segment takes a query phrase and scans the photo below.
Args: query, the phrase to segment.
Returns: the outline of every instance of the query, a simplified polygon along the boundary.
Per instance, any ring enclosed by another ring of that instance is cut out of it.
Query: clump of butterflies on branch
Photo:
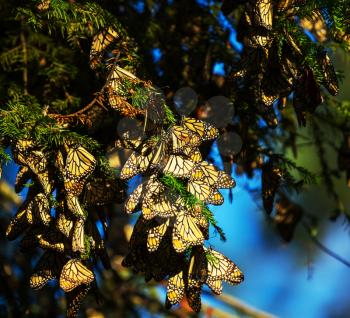
[[[244,44],[244,50],[235,68],[229,76],[230,86],[233,95],[237,97],[237,104],[249,105],[249,112],[254,107],[256,111],[266,122],[269,127],[277,127],[278,121],[273,105],[277,102],[280,110],[286,106],[288,96],[293,92],[292,103],[300,125],[306,125],[306,114],[314,113],[316,107],[324,101],[321,85],[332,95],[337,95],[339,90],[337,77],[328,52],[318,43],[309,39],[300,25],[307,27],[317,25],[316,34],[325,34],[327,27],[327,13],[323,15],[317,7],[309,7],[314,14],[300,17],[305,6],[310,5],[311,1],[303,0],[286,0],[274,1],[270,0],[244,1],[225,0],[223,6],[222,11],[230,18],[232,12],[241,7],[241,13],[237,22],[237,40]],[[248,90],[243,95],[242,90]]]
[[[141,80],[128,70],[105,58],[106,49],[118,40],[119,35],[111,26],[97,33],[91,42],[90,65],[92,69],[107,65],[108,73],[105,85],[90,104],[82,110],[70,115],[50,114],[43,113],[44,123],[52,133],[83,125],[93,130],[91,117],[99,118],[106,108],[116,111],[120,116],[130,118],[143,117],[144,127],[141,135],[135,135],[133,131],[128,131],[114,146],[132,151],[118,175],[101,158],[100,150],[87,142],[79,141],[74,134],[54,143],[50,149],[37,142],[35,133],[37,122],[27,123],[26,129],[34,133],[17,140],[10,139],[5,136],[2,140],[3,148],[10,147],[15,161],[20,167],[17,175],[15,187],[17,193],[28,187],[27,196],[8,226],[6,233],[8,239],[14,240],[21,236],[20,247],[24,252],[39,247],[44,251],[33,270],[30,280],[30,287],[39,289],[55,278],[67,297],[67,317],[75,317],[78,313],[81,303],[89,291],[97,288],[94,266],[100,260],[106,269],[111,268],[105,242],[108,232],[107,214],[100,213],[100,207],[113,203],[124,203],[126,214],[142,211],[131,234],[129,252],[121,264],[143,274],[146,280],[167,281],[166,304],[169,308],[186,298],[189,305],[195,312],[200,312],[202,287],[206,285],[216,294],[222,294],[222,281],[235,285],[243,282],[243,274],[234,262],[205,243],[209,238],[210,224],[224,240],[224,234],[207,205],[222,205],[224,198],[218,189],[231,189],[236,185],[231,176],[203,159],[199,146],[218,137],[219,130],[207,122],[188,117],[176,118],[152,84]],[[125,201],[126,181],[139,175],[143,180]],[[136,107],[130,97],[140,89],[147,98],[145,107]],[[97,228],[97,222],[103,225],[103,229]],[[20,127],[26,123],[16,123]]]
[[[244,275],[234,262],[210,246],[207,242],[210,238],[210,226],[224,240],[225,236],[208,205],[223,205],[224,199],[219,189],[232,189],[236,184],[230,174],[232,165],[225,172],[205,160],[202,149],[219,137],[219,130],[212,124],[203,120],[175,115],[158,89],[150,82],[139,78],[133,65],[132,40],[119,32],[117,27],[110,25],[95,32],[92,41],[89,60],[91,69],[96,72],[98,78],[105,78],[104,85],[87,106],[72,114],[54,114],[41,110],[42,125],[56,138],[50,147],[41,143],[36,120],[11,121],[11,112],[21,113],[21,108],[13,108],[1,114],[15,128],[31,131],[22,138],[14,139],[10,132],[1,138],[2,149],[10,147],[14,160],[20,167],[17,175],[15,189],[17,193],[28,187],[27,196],[8,226],[6,234],[11,241],[21,236],[21,250],[26,251],[39,247],[44,251],[30,277],[30,286],[36,289],[43,288],[50,280],[57,279],[67,298],[67,317],[76,317],[83,299],[91,289],[97,290],[95,267],[99,260],[107,270],[111,267],[105,241],[108,237],[109,217],[101,207],[114,203],[123,204],[126,215],[141,212],[134,226],[129,245],[129,252],[121,264],[144,275],[146,280],[166,281],[166,306],[170,308],[185,299],[195,312],[200,312],[202,290],[205,284],[216,294],[222,294],[222,282],[237,285],[243,281]],[[299,25],[322,18],[322,27],[327,28],[326,20],[320,11],[315,10],[315,15],[297,19],[301,8],[308,4],[308,0],[271,0],[243,1],[225,0],[221,9],[228,19],[237,19],[238,40],[245,44],[242,56],[227,79],[235,103],[238,107],[241,122],[250,128],[251,118],[259,114],[271,128],[278,124],[273,104],[277,101],[282,109],[286,104],[287,98],[292,92],[293,105],[299,125],[306,125],[306,113],[313,113],[323,99],[322,85],[332,96],[338,93],[337,77],[327,52],[315,43],[306,40]],[[252,170],[252,162],[258,162],[255,167],[262,168],[262,195],[265,211],[271,215],[277,193],[279,198],[275,205],[276,211],[275,221],[282,237],[287,241],[291,240],[295,227],[302,217],[302,209],[278,190],[290,175],[281,167],[282,159],[269,153],[265,162],[259,162],[256,149],[249,145],[258,143],[258,137],[248,130],[244,135],[245,172]],[[118,139],[104,148],[94,145],[91,139],[79,139],[73,129],[84,127],[91,134],[103,127],[104,121],[108,116],[131,120],[138,124],[124,131]],[[108,147],[127,150],[129,155],[118,174],[110,168],[104,156]],[[141,181],[126,199],[127,182],[132,179]],[[342,33],[334,37],[341,42],[345,39]],[[348,140],[343,153],[348,155],[349,144]],[[318,37],[325,36],[324,32],[317,31]],[[48,10],[50,2],[48,5],[37,10]],[[233,157],[226,158],[232,163]],[[312,55],[314,59],[304,59]]]

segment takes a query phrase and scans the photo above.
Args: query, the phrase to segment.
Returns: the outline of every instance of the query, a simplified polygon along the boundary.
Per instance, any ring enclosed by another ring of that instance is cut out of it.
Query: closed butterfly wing
[[[225,281],[229,283],[234,285],[238,284],[242,282],[244,278],[243,273],[239,269],[232,261],[222,254],[218,252],[211,249],[206,249],[207,254],[208,274],[206,281],[206,284],[211,288],[214,293],[218,294],[222,294],[222,281]]]
[[[211,192],[210,196],[204,201],[208,204],[218,205],[222,205],[224,201],[224,199],[222,195],[218,190],[214,189]]]
[[[71,247],[67,238],[55,229],[50,228],[44,232],[44,234],[39,236],[38,241],[40,247],[45,250],[50,250],[55,251],[61,253],[65,252],[66,253],[70,253],[71,251]]]
[[[142,209],[143,216],[147,219],[150,219],[154,217],[154,216],[158,216],[164,218],[170,217],[174,215],[177,211],[177,207],[174,201],[176,200],[171,197],[167,197],[165,193],[163,193],[158,196],[143,200]]]
[[[192,118],[184,118],[182,122],[183,127],[184,127],[193,133],[197,134],[201,140],[205,141],[208,140],[215,139],[218,135],[219,133],[217,128],[216,128],[212,125],[203,121]]]
[[[235,180],[229,176],[226,172],[222,171],[219,171],[219,174],[218,179],[216,185],[217,188],[222,189],[227,189],[234,188],[236,185]]]
[[[69,292],[79,286],[84,284],[87,285],[94,281],[94,276],[93,272],[78,259],[70,259],[63,267],[61,273],[59,282],[60,286],[65,292]]]
[[[56,222],[56,227],[60,232],[61,233],[68,238],[69,237],[71,236],[73,228],[74,222],[71,218],[64,213],[63,212],[59,214],[59,215]]]
[[[196,224],[194,218],[185,211],[181,211],[176,217],[176,219],[173,230],[172,239],[173,246],[175,250],[179,253],[184,252],[187,248],[191,246],[202,245],[204,241],[204,237],[202,233]]]
[[[186,289],[186,298],[189,305],[195,313],[199,313],[201,309],[201,291],[202,287],[189,287],[187,288]]]
[[[196,147],[191,147],[187,146],[182,149],[182,153],[184,154],[185,158],[190,160],[195,163],[199,163],[200,162],[203,160],[202,157],[200,150]]]
[[[162,170],[163,173],[167,174],[171,174],[176,177],[180,178],[184,178],[189,177],[194,166],[194,164],[192,161],[182,158],[184,157],[174,155],[170,155],[168,160],[163,169]]]
[[[82,219],[77,219],[75,222],[73,230],[72,241],[72,248],[73,252],[78,252],[83,253],[85,252],[84,233],[84,220]]]
[[[169,225],[170,219],[166,219],[161,223],[160,224],[156,223],[156,226],[152,227],[148,230],[147,241],[147,248],[149,252],[153,252],[157,250],[167,230]]]
[[[30,202],[30,207],[27,214],[27,219],[30,224],[42,224],[48,226],[51,220],[50,209],[49,203],[47,197],[42,193],[38,193],[35,197],[31,203]]]
[[[273,7],[272,0],[259,0],[255,2],[254,13],[254,18],[255,26],[266,28],[267,30],[271,30],[272,29],[273,17]]]
[[[92,69],[95,69],[101,62],[101,58],[103,54],[104,51],[118,38],[118,34],[116,30],[115,30],[111,27],[107,27],[107,28],[103,30],[99,33],[94,36],[92,42],[90,53],[90,65]]]
[[[96,160],[93,155],[88,152],[84,147],[80,146],[72,146],[68,150],[65,167],[65,171],[64,180],[67,181],[71,180],[75,181],[79,181],[85,178],[91,174],[94,170],[96,165]]]
[[[134,176],[138,174],[140,171],[138,167],[139,165],[139,159],[140,157],[134,150],[124,165],[122,169],[120,174],[120,178],[123,180],[125,179],[129,179]]]
[[[172,150],[175,154],[176,153],[182,152],[185,147],[193,148],[194,147],[198,146],[201,142],[199,136],[195,134],[181,126],[173,126],[170,130],[170,137],[172,145]]]
[[[62,268],[65,261],[63,256],[55,252],[47,251],[42,255],[34,269],[32,274],[30,278],[30,287],[34,289],[39,289],[43,287],[48,281],[53,279],[58,278],[60,272]]]
[[[180,302],[184,296],[185,292],[185,286],[183,270],[169,277],[167,285],[166,300],[166,307],[169,308],[173,305],[174,305]]]
[[[199,180],[190,180],[188,183],[187,187],[187,191],[189,192],[199,200],[204,201],[208,199],[211,193],[211,188],[205,181]]]
[[[91,288],[91,284],[89,285],[83,285],[79,286],[70,292],[66,293],[67,306],[66,310],[67,316],[67,318],[73,318],[77,317],[82,303],[83,301],[86,297]]]
[[[217,184],[219,177],[219,172],[214,165],[210,164],[206,161],[202,161],[195,165],[195,166],[191,173],[191,179],[194,180],[201,180],[205,182],[209,185],[212,186],[216,184]]]
[[[85,220],[86,218],[86,216],[81,206],[77,196],[66,195],[66,201],[68,209],[72,212],[75,217],[80,218]]]
[[[9,240],[14,240],[20,236],[29,226],[29,224],[27,220],[27,204],[25,203],[21,206],[16,214],[12,219],[6,230],[6,235]]]
[[[21,192],[28,181],[33,177],[32,173],[29,169],[29,168],[25,166],[21,166],[17,174],[15,184],[15,189],[16,193],[17,193]]]

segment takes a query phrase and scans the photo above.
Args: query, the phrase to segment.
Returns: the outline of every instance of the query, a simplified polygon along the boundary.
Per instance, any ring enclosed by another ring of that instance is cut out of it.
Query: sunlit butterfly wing
[[[147,241],[147,248],[149,252],[153,252],[157,250],[161,242],[161,241],[165,234],[167,230],[169,225],[170,219],[166,219],[161,223],[160,224],[156,222],[156,226],[152,227],[148,230]]]
[[[61,233],[67,237],[70,237],[72,233],[74,222],[69,216],[64,213],[60,213],[56,221],[56,227]]]
[[[199,180],[190,180],[188,183],[187,187],[187,191],[188,191],[199,200],[204,201],[208,199],[211,193],[211,188],[205,181]]]
[[[69,292],[79,286],[84,284],[87,285],[94,281],[94,275],[92,271],[87,267],[78,259],[71,259],[63,266],[60,277],[59,282],[60,286],[65,292]]]
[[[35,196],[35,198],[29,203],[27,215],[27,219],[30,224],[42,224],[48,226],[51,220],[50,209],[49,203],[47,197],[42,193],[40,193]]]
[[[183,270],[169,277],[167,285],[166,300],[166,307],[169,308],[173,305],[174,305],[180,302],[184,296],[185,292],[185,287]]]
[[[82,219],[77,219],[75,222],[73,230],[72,241],[72,248],[73,252],[78,252],[83,253],[85,252],[84,233],[84,220]]]
[[[212,249],[206,249],[207,257],[207,266],[208,266],[206,283],[213,292],[217,294],[222,294],[222,281],[225,281],[231,284],[238,284],[242,282],[244,278],[243,274],[235,264],[224,255]]]
[[[222,205],[224,201],[224,199],[222,195],[218,190],[214,189],[211,192],[210,196],[204,201],[208,204],[218,205]]]
[[[183,127],[196,134],[204,141],[207,140],[215,139],[217,137],[219,133],[217,129],[212,125],[203,121],[188,117],[183,119],[182,123]]]
[[[176,217],[176,219],[173,230],[172,239],[173,246],[175,250],[179,253],[184,252],[187,248],[191,246],[202,245],[204,241],[204,237],[202,233],[196,224],[194,218],[185,211],[181,211]]]
[[[73,213],[73,215],[77,217],[78,218],[86,219],[86,216],[82,208],[78,199],[78,197],[69,195],[66,196],[66,201],[68,209]]]
[[[130,156],[124,165],[121,171],[120,176],[120,177],[122,180],[131,178],[132,177],[138,174],[140,171],[138,167],[139,165],[140,156],[134,151],[135,152],[132,152]]]
[[[272,28],[273,16],[273,7],[272,0],[259,0],[255,2],[254,13],[254,22],[255,26],[258,26],[266,28],[267,30],[271,30]]]
[[[219,171],[219,174],[218,179],[216,185],[217,188],[221,189],[225,189],[234,188],[236,185],[235,180],[229,176],[226,172],[222,171]]]
[[[169,132],[172,145],[172,150],[174,153],[178,153],[183,151],[184,147],[187,147],[192,148],[198,146],[201,142],[201,140],[198,135],[195,134],[181,126],[174,126],[170,128]]]
[[[182,157],[174,155],[170,155],[168,160],[163,169],[162,170],[163,173],[167,174],[171,174],[176,177],[182,178],[189,177],[194,166],[194,164],[192,161],[185,159]]]
[[[94,36],[92,42],[90,53],[90,65],[92,69],[96,69],[97,65],[101,63],[101,60],[103,53],[107,48],[110,44],[114,42],[117,37],[118,39],[118,34],[116,30],[115,30],[111,27],[107,27],[99,33]]]
[[[79,181],[88,176],[94,171],[96,164],[96,160],[93,155],[88,152],[84,147],[80,146],[71,146],[68,150],[66,161],[65,170],[64,180],[67,181],[73,180],[74,181]]]

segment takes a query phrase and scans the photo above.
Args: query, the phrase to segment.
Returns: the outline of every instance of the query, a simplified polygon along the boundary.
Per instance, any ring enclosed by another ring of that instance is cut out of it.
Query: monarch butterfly
[[[153,252],[158,249],[159,245],[167,230],[170,222],[170,219],[166,219],[163,223],[159,224],[157,222],[156,226],[152,227],[148,230],[147,239],[147,248],[149,252]]]
[[[295,228],[299,222],[302,217],[303,213],[303,209],[297,204],[289,200],[285,194],[281,193],[280,194],[275,206],[276,208],[276,214],[274,217],[274,222],[276,226],[278,232],[284,241],[289,242],[292,240],[294,233]]]
[[[236,185],[235,180],[229,176],[226,172],[222,171],[219,171],[219,174],[218,179],[216,183],[217,188],[221,189],[225,189],[234,188]]]
[[[188,183],[187,187],[187,191],[191,193],[193,195],[199,200],[204,201],[208,199],[210,195],[211,191],[211,187],[205,182],[201,180],[190,180]]]
[[[73,213],[73,215],[77,217],[78,218],[86,219],[86,216],[83,210],[82,209],[77,196],[67,195],[66,196],[66,201],[68,209]]]
[[[63,212],[59,214],[59,215],[56,222],[56,227],[60,232],[61,233],[68,238],[69,237],[71,236],[74,223],[75,222],[64,213]]]
[[[121,115],[131,118],[134,118],[138,115],[144,114],[144,110],[140,108],[135,107],[127,101],[127,97],[125,93],[127,89],[126,85],[123,83],[126,81],[135,83],[139,83],[141,82],[136,76],[120,67],[114,66],[110,72],[107,81],[106,93],[108,98],[109,105],[114,109],[121,113]]]
[[[190,287],[186,288],[186,298],[187,300],[189,305],[195,313],[199,313],[201,309],[201,291],[202,287],[201,286],[199,287],[195,286],[197,287]]]
[[[21,166],[16,176],[15,187],[15,192],[18,193],[22,191],[25,185],[29,180],[32,176],[32,173],[27,166]]]
[[[199,226],[202,232],[205,239],[208,239],[209,233],[209,222],[207,216],[206,217],[202,211],[202,207],[198,205],[189,209],[189,212],[194,219],[195,219],[195,223]]]
[[[276,192],[280,185],[282,177],[282,172],[280,168],[274,165],[272,161],[268,161],[263,165],[262,170],[262,191],[263,203],[265,211],[269,216],[271,213],[273,208],[273,204]]]
[[[208,249],[204,247],[204,249],[207,255],[207,274],[206,283],[213,292],[217,294],[222,294],[222,281],[225,281],[231,284],[235,285],[241,283],[244,279],[244,275],[239,269],[232,261],[222,254],[212,249]]]
[[[188,130],[196,134],[200,137],[200,139],[204,141],[207,140],[215,139],[217,137],[219,133],[217,129],[212,125],[203,121],[192,118],[186,117],[188,118],[183,118],[182,122],[182,126],[186,128]]]
[[[47,198],[46,197],[43,193],[40,193],[35,196],[31,202],[29,202],[27,210],[27,220],[29,224],[42,224],[48,226],[51,220],[50,209],[49,203]]]
[[[220,192],[214,189],[211,192],[210,196],[204,201],[208,204],[218,205],[222,205],[224,201],[224,199]]]
[[[197,163],[201,162],[202,161],[202,157],[201,153],[199,149],[195,147],[194,148],[187,146],[187,147],[185,146],[182,150],[182,152],[185,156],[185,158],[190,159],[192,162]]]
[[[83,201],[90,205],[105,205],[111,203],[123,201],[124,197],[124,185],[116,179],[107,180],[100,178],[95,178],[90,182],[86,183],[84,192]]]
[[[30,139],[20,139],[22,140],[18,140],[13,150],[13,158],[17,164],[24,165],[26,165],[26,157],[27,157],[30,150],[34,149],[36,145],[34,141]]]
[[[69,292],[79,286],[83,284],[88,285],[94,281],[94,275],[92,271],[87,267],[78,259],[70,259],[63,267],[60,276],[59,282],[60,286],[65,292]]]
[[[20,236],[29,226],[29,224],[27,220],[27,205],[25,202],[19,209],[16,214],[12,219],[6,230],[6,235],[9,240],[14,240]]]
[[[195,134],[181,126],[174,126],[169,129],[168,135],[170,133],[170,137],[172,146],[172,150],[175,154],[176,153],[182,152],[183,148],[186,147],[192,148],[198,146],[201,142],[199,136]]]
[[[100,62],[101,62],[101,58],[104,50],[113,42],[114,42],[117,37],[118,39],[118,33],[112,27],[108,27],[97,34],[93,37],[90,53],[90,65],[92,69],[95,69]]]
[[[59,232],[54,229],[49,229],[44,232],[44,234],[39,236],[38,239],[39,246],[43,249],[56,251],[61,253],[66,252],[71,252],[71,247],[66,237],[64,236]]]
[[[167,284],[166,301],[166,307],[169,308],[173,305],[174,305],[180,302],[184,296],[185,292],[185,287],[184,276],[183,271],[180,271],[169,277]]]
[[[194,163],[191,161],[183,158],[183,157],[175,155],[170,155],[168,160],[164,167],[161,169],[164,174],[171,174],[176,177],[183,178],[189,177],[194,166]]]
[[[255,4],[253,11],[254,11],[254,22],[255,26],[256,26],[262,27],[268,30],[272,30],[273,14],[273,5],[271,0],[257,0]]]
[[[140,171],[138,167],[139,159],[139,157],[135,151],[133,151],[130,156],[127,160],[122,169],[120,175],[120,177],[122,180],[131,178],[132,177],[139,173]]]
[[[46,251],[41,257],[38,262],[34,269],[34,273],[30,276],[30,287],[34,289],[40,289],[50,280],[57,278],[65,262],[65,258],[61,254],[51,251]]]
[[[67,307],[66,311],[67,315],[67,318],[73,318],[77,316],[82,302],[85,298],[90,290],[91,290],[92,284],[88,284],[90,285],[80,285],[70,292],[66,293]]]
[[[96,160],[86,149],[81,146],[74,145],[68,148],[64,174],[64,182],[71,181],[79,181],[91,174],[95,168],[96,164]],[[65,189],[68,191],[70,189]]]
[[[82,219],[77,219],[74,224],[72,239],[72,248],[73,252],[78,252],[83,253],[85,252],[84,233],[84,220]]]
[[[170,217],[174,215],[177,211],[178,207],[175,203],[176,200],[170,196],[168,196],[164,193],[163,193],[156,198],[151,198],[143,200],[142,209],[142,213],[144,218],[146,219],[150,219],[154,217],[154,216],[158,216],[164,218]]]
[[[39,242],[38,241],[40,237],[42,234],[42,228],[38,227],[34,227],[27,230],[23,238],[21,239],[20,246],[21,251],[24,252],[28,251],[28,249],[31,249],[37,247]]]
[[[289,10],[294,8],[297,7],[304,5],[306,2],[306,0],[281,0],[277,2],[277,6],[276,6],[278,10],[283,11]]]
[[[136,208],[142,197],[142,200],[146,200],[152,195],[156,195],[160,193],[165,189],[163,184],[157,180],[155,176],[153,174],[151,177],[142,183],[138,186],[136,188],[131,195],[130,195],[125,204],[125,212],[129,214],[133,212]]]
[[[204,237],[201,231],[196,224],[195,220],[190,214],[183,210],[184,211],[180,211],[176,217],[172,235],[172,240],[173,246],[176,252],[181,253],[183,252],[190,246],[202,245],[204,241]]]
[[[202,161],[195,166],[191,173],[191,179],[194,180],[199,180],[206,181],[207,184],[211,186],[215,185],[218,181],[219,177],[219,173],[215,166],[205,161]]]

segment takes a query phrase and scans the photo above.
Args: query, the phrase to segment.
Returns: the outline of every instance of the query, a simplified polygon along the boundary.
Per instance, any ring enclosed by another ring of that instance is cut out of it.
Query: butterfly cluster
[[[331,95],[336,95],[338,91],[338,81],[332,63],[328,54],[322,47],[306,39],[302,29],[296,22],[299,8],[303,6],[305,1],[294,0],[290,1],[280,1],[264,0],[239,2],[226,0],[223,9],[228,16],[239,5],[243,6],[243,11],[237,24],[238,40],[244,44],[244,50],[241,59],[229,76],[230,85],[233,93],[239,92],[237,104],[245,104],[255,108],[257,113],[262,116],[269,126],[275,127],[278,122],[273,106],[276,101],[282,109],[286,104],[287,98],[293,92],[293,106],[300,125],[305,125],[307,113],[313,113],[318,105],[323,101],[321,86],[324,86]],[[310,61],[304,58],[306,54],[312,55],[314,60]],[[241,92],[246,89],[246,93]]]
[[[239,284],[243,279],[243,274],[233,262],[218,252],[204,247],[205,240],[209,239],[209,227],[212,214],[206,204],[222,205],[223,197],[218,190],[235,186],[234,180],[223,171],[218,170],[215,166],[203,160],[199,149],[200,143],[217,138],[218,130],[210,124],[193,118],[183,118],[180,125],[172,125],[158,138],[150,138],[133,142],[133,150],[121,171],[120,177],[125,180],[142,173],[142,182],[130,195],[125,204],[125,213],[142,212],[136,224],[130,242],[130,251],[122,263],[126,266],[131,267],[134,271],[144,273],[146,280],[154,279],[158,281],[168,279],[166,304],[170,306],[178,303],[186,296],[188,303],[194,311],[198,312],[201,307],[201,291],[203,284],[207,284],[215,293],[220,294],[222,290],[222,281],[226,281],[232,284]]]
[[[95,283],[93,268],[96,261],[100,258],[106,269],[110,267],[104,241],[96,225],[97,220],[104,222],[103,216],[97,213],[100,207],[106,204],[123,201],[124,186],[117,178],[103,172],[93,155],[80,145],[71,143],[63,146],[53,151],[47,151],[37,145],[35,141],[30,139],[18,140],[12,151],[14,159],[20,167],[16,180],[15,188],[16,192],[21,192],[24,188],[28,188],[27,196],[8,226],[6,234],[11,241],[23,235],[20,242],[21,250],[27,252],[37,247],[44,250],[30,278],[30,286],[35,289],[41,288],[49,281],[53,279],[59,280],[59,284],[67,296],[67,317],[74,317],[78,311],[82,300]]]

